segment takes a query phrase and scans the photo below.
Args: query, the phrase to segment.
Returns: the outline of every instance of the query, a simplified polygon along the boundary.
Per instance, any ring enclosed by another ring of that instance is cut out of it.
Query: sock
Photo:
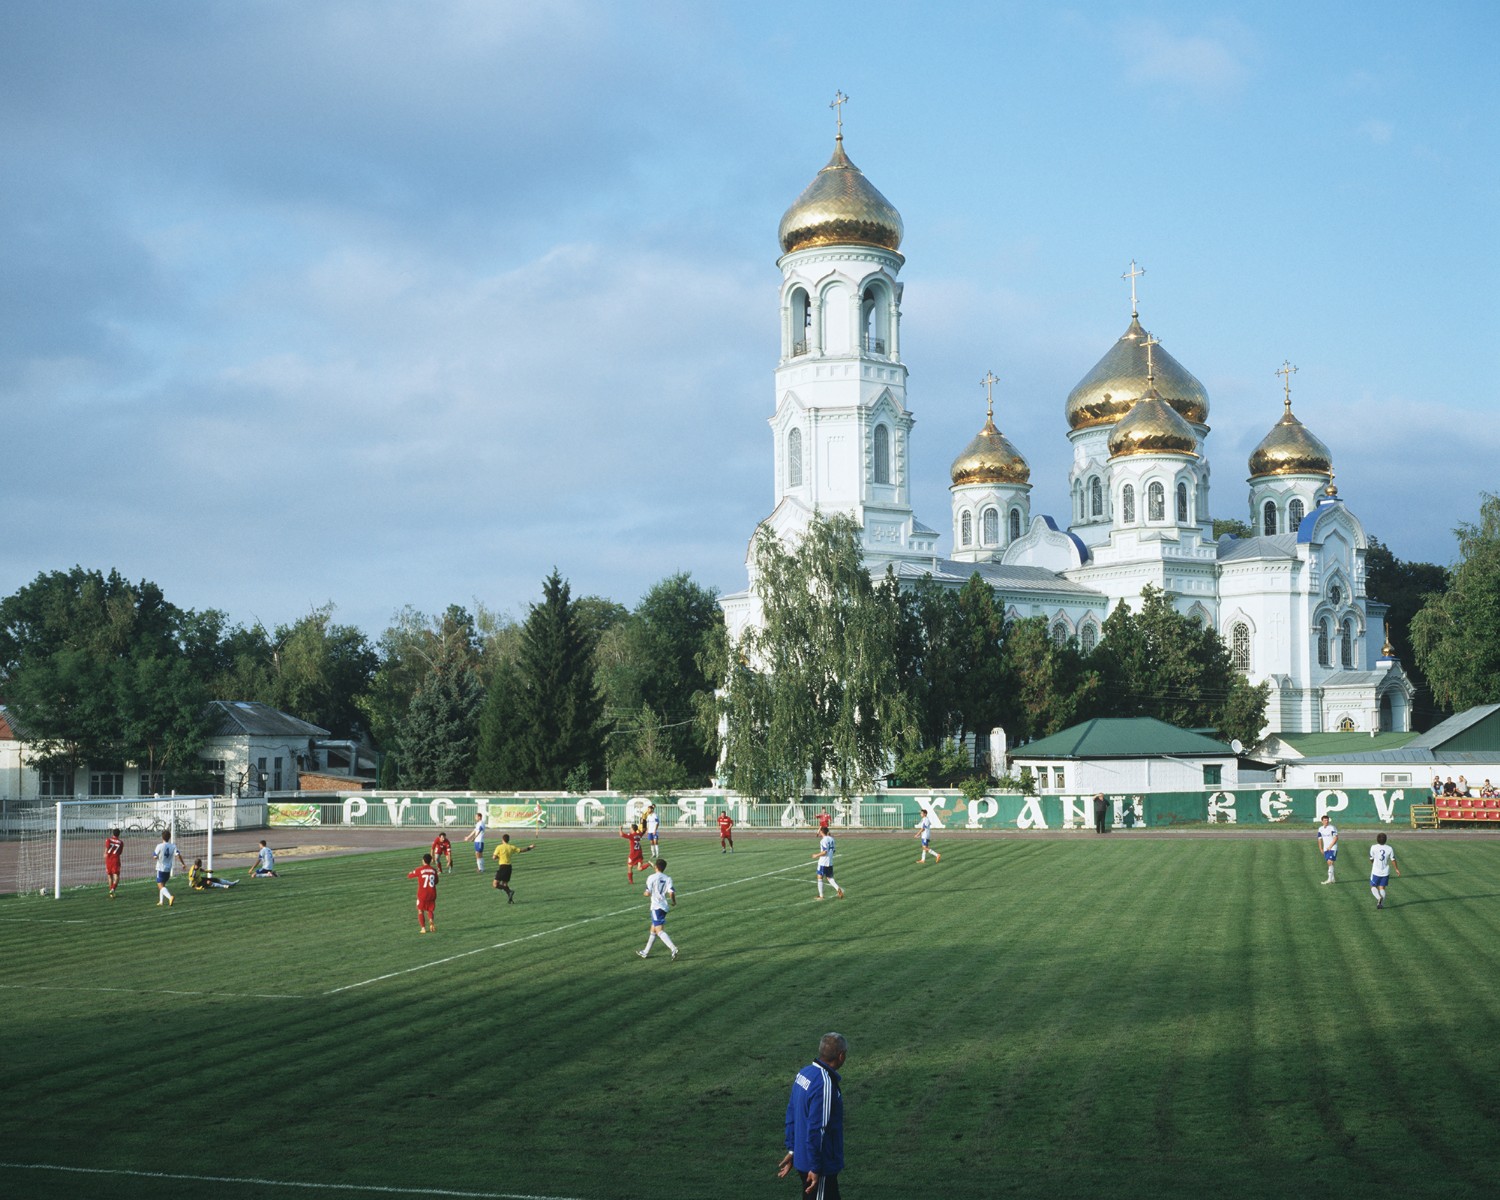
[[[163,888],[161,893],[163,898],[167,899],[169,902],[173,899],[172,895],[168,889]]]
[[[843,890],[836,882],[837,881],[830,877],[828,881],[830,885],[834,887],[836,893],[842,894]]]
[[[648,941],[643,952],[648,954],[657,937],[657,933],[653,932],[648,936]]]
[[[1375,887],[1370,888],[1371,894],[1379,901],[1382,897],[1381,890]]]
[[[820,875],[817,880],[818,895],[821,899],[824,894],[824,879]]]
[[[664,931],[657,935],[669,949],[674,953],[678,950],[675,944]]]

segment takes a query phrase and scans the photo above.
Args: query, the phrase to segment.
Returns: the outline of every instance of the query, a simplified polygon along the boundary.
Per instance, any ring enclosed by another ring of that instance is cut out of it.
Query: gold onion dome
[[[1327,446],[1307,429],[1293,414],[1288,396],[1283,415],[1248,458],[1250,477],[1258,477],[1297,474],[1319,474],[1332,476],[1331,454]]]
[[[903,221],[898,212],[847,157],[839,134],[832,157],[782,217],[779,229],[779,240],[784,252],[814,247],[845,244],[870,245],[892,251],[898,250],[904,231]]]
[[[1191,426],[1159,393],[1154,386],[1131,406],[1130,410],[1115,426],[1109,437],[1108,446],[1111,458],[1138,454],[1167,453],[1197,455],[1197,438]]]
[[[980,431],[953,462],[951,470],[952,486],[974,484],[1027,484],[1030,479],[1030,467],[1016,448],[996,427],[991,413]]]
[[[1112,423],[1124,417],[1149,388],[1147,352],[1144,345],[1146,333],[1134,315],[1129,328],[1070,394],[1066,402],[1065,413],[1070,428],[1076,430]],[[1164,401],[1186,420],[1195,424],[1207,424],[1209,401],[1203,385],[1185,368],[1157,343],[1153,357],[1156,389]]]

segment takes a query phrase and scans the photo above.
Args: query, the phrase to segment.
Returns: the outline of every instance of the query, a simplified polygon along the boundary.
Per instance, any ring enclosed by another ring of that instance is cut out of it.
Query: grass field
[[[909,837],[841,837],[838,875],[849,899],[815,903],[810,838],[745,837],[733,858],[703,837],[665,844],[681,901],[668,924],[683,957],[636,959],[648,924],[640,887],[626,885],[620,839],[549,839],[516,862],[517,903],[509,906],[469,864],[441,883],[436,935],[418,936],[409,871],[419,849],[287,864],[283,877],[154,907],[154,884],[133,882],[111,903],[100,888],[0,902],[0,1080],[5,1109],[0,1195],[38,1197],[385,1195],[704,1200],[797,1195],[795,1184],[773,1178],[789,1081],[830,1028],[848,1036],[846,1194],[852,1197],[1069,1197],[1494,1196],[1500,1168],[1500,842],[1397,835],[1391,908],[1377,913],[1366,884],[1368,834],[1345,836],[1338,885],[1327,887],[1312,837],[942,838],[943,863],[918,867]]]

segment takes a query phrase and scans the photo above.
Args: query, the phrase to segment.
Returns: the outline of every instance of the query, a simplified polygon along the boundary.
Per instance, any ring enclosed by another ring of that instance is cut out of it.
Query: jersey
[[[719,831],[722,838],[728,837],[733,827],[734,823],[732,819],[726,814],[722,814],[717,820]]]
[[[655,837],[658,833],[660,822],[659,816],[655,812],[651,812],[646,818],[646,830],[648,837]]]
[[[819,848],[820,854],[817,865],[821,868],[825,868],[831,873],[832,866],[835,850],[835,840],[830,834],[825,834],[820,839]]]
[[[173,867],[173,863],[178,857],[178,849],[172,841],[163,839],[153,850],[153,858],[155,859],[157,872],[171,874]]]
[[[439,835],[433,842],[431,848],[435,861],[438,856],[451,854],[451,843],[445,835]]]
[[[818,1060],[800,1070],[794,1080],[787,1108],[785,1126],[785,1146],[793,1155],[793,1168],[799,1172],[816,1171],[825,1176],[838,1174],[843,1168],[843,1106],[839,1075]]]
[[[189,878],[190,886],[196,890],[207,890],[211,885],[211,876],[207,870],[194,865],[189,870]]]
[[[921,840],[925,843],[929,840],[932,826],[931,820],[928,816],[924,815],[918,825]]]
[[[820,812],[817,817],[818,825],[821,833],[826,835],[829,832],[831,824],[831,816],[826,812]]]
[[[104,854],[106,863],[118,867],[123,850],[123,842],[119,837],[110,836],[105,839],[104,846]]]
[[[1321,848],[1325,853],[1335,848],[1338,836],[1338,832],[1331,822],[1327,825],[1318,827],[1317,834]]]
[[[637,860],[642,858],[641,843],[641,832],[637,829],[632,829],[620,832],[620,836],[628,841],[629,847],[629,860]]]
[[[261,846],[257,853],[257,863],[256,870],[268,872],[274,870],[274,854],[270,847],[266,846]]]
[[[671,877],[658,871],[647,881],[647,892],[649,899],[649,906],[653,913],[667,910],[670,906],[673,883]]]
[[[1388,877],[1395,860],[1394,848],[1387,844],[1377,844],[1372,846],[1369,853],[1372,864],[1372,876],[1381,878]]]
[[[503,842],[495,847],[493,856],[498,865],[509,866],[516,854],[523,852],[522,848],[507,842]]]
[[[409,872],[407,878],[414,878],[418,880],[417,891],[418,903],[435,900],[437,886],[438,874],[434,867],[424,864]]]
[[[478,847],[482,847],[485,840],[486,826],[485,821],[481,820],[476,823],[474,830],[469,837]]]

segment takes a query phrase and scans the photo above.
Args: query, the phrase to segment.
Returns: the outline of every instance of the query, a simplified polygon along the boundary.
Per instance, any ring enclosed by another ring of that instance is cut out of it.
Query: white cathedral
[[[1291,412],[1289,373],[1283,414],[1248,459],[1248,515],[1254,537],[1213,539],[1207,451],[1209,400],[1202,384],[1144,331],[1136,311],[1122,336],[1069,394],[1063,406],[1073,450],[1067,522],[1032,512],[1030,466],[989,416],[951,466],[951,551],[912,512],[909,471],[912,428],[900,338],[903,219],[846,155],[840,127],[832,157],[780,220],[781,346],[775,379],[773,512],[760,524],[791,545],[815,513],[849,515],[860,525],[869,570],[960,586],[976,572],[992,587],[1008,618],[1045,617],[1056,641],[1074,638],[1085,653],[1097,643],[1106,614],[1121,602],[1137,607],[1146,584],[1162,589],[1178,610],[1221,632],[1237,666],[1254,682],[1270,682],[1266,733],[1407,730],[1413,687],[1385,640],[1385,607],[1365,594],[1365,528],[1336,492],[1330,451]],[[729,634],[735,639],[759,617],[752,589],[722,599]]]

